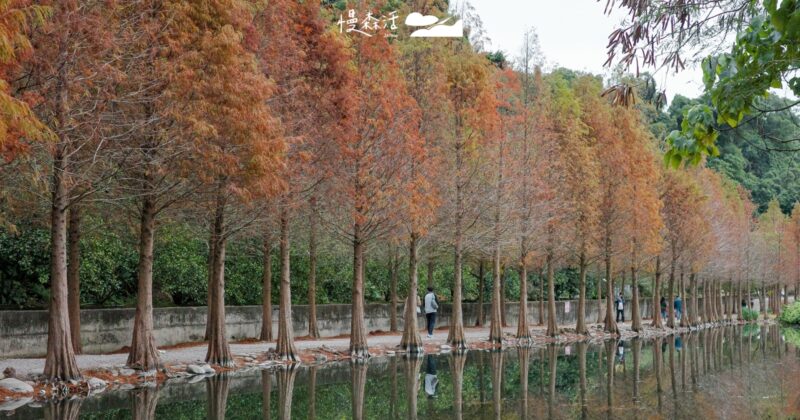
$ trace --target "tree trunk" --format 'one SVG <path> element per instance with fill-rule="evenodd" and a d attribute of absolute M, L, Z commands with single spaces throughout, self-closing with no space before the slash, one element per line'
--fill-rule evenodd
<path fill-rule="evenodd" d="M 545 312 L 544 309 L 544 289 L 545 273 L 545 269 L 543 268 L 539 270 L 539 298 L 538 305 L 539 309 L 538 320 L 538 325 L 540 326 L 544 325 Z"/>
<path fill-rule="evenodd" d="M 398 273 L 399 265 L 397 248 L 393 245 L 391 246 L 390 279 L 390 332 L 398 332 L 397 317 L 397 312 L 398 296 L 397 291 Z"/>
<path fill-rule="evenodd" d="M 474 324 L 478 327 L 482 327 L 484 323 L 484 303 L 485 281 L 484 265 L 484 261 L 482 258 L 479 262 L 478 295 L 478 308 L 476 324 Z"/>
<path fill-rule="evenodd" d="M 639 332 L 643 330 L 642 326 L 639 302 L 638 279 L 638 273 L 635 265 L 631 265 L 631 285 L 632 289 L 631 322 L 632 322 L 631 327 L 632 331 Z"/>
<path fill-rule="evenodd" d="M 316 197 L 310 198 L 310 214 L 309 227 L 310 231 L 309 242 L 309 267 L 308 290 L 309 318 L 308 329 L 308 333 L 311 338 L 319 338 L 320 335 L 317 323 L 316 290 L 317 254 L 317 226 Z"/>
<path fill-rule="evenodd" d="M 691 326 L 698 326 L 698 299 L 697 281 L 696 274 L 693 270 L 690 274 L 690 287 L 692 295 L 691 304 L 692 302 L 692 308 L 689 314 L 690 318 L 689 322 Z"/>
<path fill-rule="evenodd" d="M 680 322 L 680 327 L 690 327 L 689 316 L 689 301 L 686 296 L 685 281 L 685 273 L 683 265 L 681 268 L 679 285 L 680 293 L 679 291 L 683 304 L 682 311 L 683 311 Z"/>
<path fill-rule="evenodd" d="M 290 245 L 289 232 L 289 225 L 288 204 L 284 202 L 281 206 L 280 225 L 280 259 L 281 263 L 280 292 L 279 313 L 278 334 L 276 346 L 276 351 L 279 358 L 293 362 L 299 361 L 294 343 L 293 328 L 291 313 Z"/>
<path fill-rule="evenodd" d="M 401 339 L 401 347 L 407 352 L 411 354 L 420 354 L 424 352 L 418 326 L 416 309 L 417 305 L 418 275 L 418 251 L 417 234 L 412 232 L 409 239 L 409 290 L 404 307 L 404 326 L 403 335 Z"/>
<path fill-rule="evenodd" d="M 667 299 L 667 307 L 668 317 L 666 325 L 670 328 L 675 328 L 674 317 L 675 319 L 674 306 L 674 302 L 675 298 L 674 295 L 675 279 L 676 261 L 676 257 L 674 257 L 675 250 L 673 248 L 673 256 L 671 259 L 670 274 L 668 282 Z"/>
<path fill-rule="evenodd" d="M 264 233 L 263 242 L 263 265 L 262 288 L 262 324 L 260 336 L 260 340 L 265 341 L 272 341 L 273 337 L 272 328 L 272 246 L 270 234 L 268 231 Z"/>
<path fill-rule="evenodd" d="M 604 331 L 610 333 L 618 333 L 619 331 L 614 316 L 614 308 L 613 306 L 614 302 L 612 271 L 610 247 L 610 239 L 606 238 L 606 245 L 605 266 L 606 276 L 606 311 Z"/>
<path fill-rule="evenodd" d="M 586 283 L 587 269 L 586 256 L 584 251 L 582 251 L 579 257 L 579 298 L 577 312 L 576 333 L 584 335 L 588 334 L 588 329 L 586 323 Z"/>
<path fill-rule="evenodd" d="M 499 238 L 497 235 L 495 238 L 493 262 L 493 276 L 490 327 L 489 342 L 498 345 L 502 345 L 502 337 L 503 335 L 501 325 L 502 320 L 500 298 L 501 300 L 501 294 L 500 279 L 501 275 L 500 256 L 500 249 Z"/>
<path fill-rule="evenodd" d="M 559 333 L 556 317 L 555 292 L 554 287 L 554 272 L 553 263 L 554 257 L 552 251 L 549 251 L 546 258 L 547 268 L 548 292 L 548 312 L 547 329 L 546 334 L 551 337 L 556 337 Z"/>
<path fill-rule="evenodd" d="M 160 358 L 153 334 L 154 325 L 153 316 L 152 280 L 153 268 L 153 255 L 155 232 L 156 204 L 154 198 L 151 194 L 145 194 L 142 199 L 142 205 L 140 217 L 139 252 L 139 258 L 137 270 L 138 276 L 138 282 L 137 301 L 131 346 L 126 365 L 132 368 L 149 371 L 160 366 Z"/>
<path fill-rule="evenodd" d="M 597 300 L 597 316 L 596 323 L 598 324 L 604 322 L 603 311 L 602 287 L 602 280 L 598 279 L 597 284 L 596 296 Z"/>
<path fill-rule="evenodd" d="M 81 335 L 80 304 L 80 248 L 81 216 L 81 209 L 79 205 L 73 204 L 69 211 L 68 233 L 67 244 L 67 273 L 68 295 L 69 319 L 73 349 L 77 355 L 82 353 Z"/>
<path fill-rule="evenodd" d="M 225 324 L 225 313 L 224 292 L 225 272 L 224 274 L 226 243 L 224 224 L 224 215 L 226 203 L 221 182 L 217 194 L 215 216 L 211 240 L 214 252 L 213 259 L 212 282 L 209 286 L 211 298 L 208 307 L 209 340 L 207 354 L 205 360 L 209 363 L 227 367 L 232 365 L 233 361 L 227 339 Z"/>
<path fill-rule="evenodd" d="M 503 328 L 507 327 L 506 312 L 506 277 L 506 267 L 502 266 L 501 270 L 500 285 L 500 305 L 501 321 L 501 325 Z"/>
<path fill-rule="evenodd" d="M 48 339 L 44 375 L 48 380 L 62 380 L 79 379 L 81 375 L 77 365 L 72 344 L 72 337 L 69 318 L 66 249 L 66 242 L 68 194 L 65 177 L 68 169 L 67 150 L 68 138 L 62 130 L 58 136 L 53 159 L 51 216 L 50 275 L 50 302 L 48 314 Z M 63 129 L 66 124 L 66 93 L 65 66 L 61 66 L 65 68 L 59 71 L 58 106 L 56 112 L 58 128 Z"/>
<path fill-rule="evenodd" d="M 517 335 L 518 341 L 522 344 L 532 344 L 528 319 L 527 272 L 527 262 L 526 264 L 527 249 L 523 244 L 520 260 L 520 292 L 519 311 Z"/>
<path fill-rule="evenodd" d="M 354 282 L 352 290 L 351 307 L 352 307 L 350 343 L 349 348 L 352 358 L 357 359 L 368 358 L 370 355 L 368 350 L 367 335 L 366 327 L 364 323 L 364 271 L 363 267 L 364 255 L 364 241 L 362 237 L 362 225 L 357 221 L 354 225 L 353 247 L 354 253 Z"/>
<path fill-rule="evenodd" d="M 663 328 L 663 325 L 661 317 L 660 302 L 661 298 L 660 294 L 661 290 L 661 271 L 660 256 L 657 256 L 656 261 L 654 281 L 653 300 L 652 309 L 653 307 L 653 320 L 651 325 L 656 328 Z"/>
<path fill-rule="evenodd" d="M 211 302 L 213 299 L 213 290 L 211 286 L 214 282 L 214 260 L 216 253 L 214 248 L 215 244 L 213 240 L 209 240 L 209 253 L 207 263 L 207 269 L 208 273 L 207 282 L 207 302 Z M 208 341 L 210 336 L 211 330 L 211 323 L 207 321 L 206 325 L 206 329 L 204 337 L 204 341 Z M 210 233 L 210 237 L 213 237 L 213 224 L 212 226 L 212 232 Z M 207 311 L 210 310 L 207 306 Z M 209 315 L 207 313 L 207 318 Z"/>
<path fill-rule="evenodd" d="M 434 263 L 432 259 L 429 259 L 427 263 L 427 287 L 429 288 L 433 288 L 434 286 Z"/>
<path fill-rule="evenodd" d="M 461 217 L 457 217 L 454 253 L 454 280 L 452 298 L 452 311 L 447 341 L 456 350 L 466 349 L 466 341 L 464 333 L 464 328 L 462 304 L 462 300 L 463 242 L 463 235 L 461 223 Z M 428 272 L 429 282 L 432 285 L 432 263 L 429 262 Z"/>

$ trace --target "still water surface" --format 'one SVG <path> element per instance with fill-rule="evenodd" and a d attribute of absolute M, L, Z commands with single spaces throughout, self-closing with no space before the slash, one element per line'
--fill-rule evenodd
<path fill-rule="evenodd" d="M 169 385 L 156 389 L 109 392 L 86 399 L 18 409 L 10 418 L 99 419 L 223 419 L 397 419 L 635 418 L 681 418 L 726 419 L 799 418 L 800 410 L 800 332 L 773 326 L 748 325 L 711 329 L 673 337 L 534 348 L 499 351 L 472 351 L 464 355 L 434 355 L 421 359 L 375 358 L 365 365 L 342 363 L 299 367 L 292 370 L 242 372 L 206 378 L 192 384 Z"/>

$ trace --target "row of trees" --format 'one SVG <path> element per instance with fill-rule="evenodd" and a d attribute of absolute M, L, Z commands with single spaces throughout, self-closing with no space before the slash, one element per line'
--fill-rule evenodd
<path fill-rule="evenodd" d="M 80 377 L 74 354 L 80 351 L 79 248 L 82 215 L 99 207 L 121 209 L 135 216 L 139 241 L 136 315 L 128 365 L 146 371 L 161 365 L 153 334 L 153 253 L 158 224 L 168 218 L 192 219 L 209 227 L 207 362 L 226 366 L 233 362 L 225 330 L 225 246 L 236 235 L 261 235 L 265 251 L 262 340 L 273 340 L 271 251 L 278 243 L 280 267 L 277 353 L 286 360 L 296 360 L 291 314 L 291 246 L 297 224 L 308 225 L 310 335 L 317 338 L 315 295 L 317 239 L 321 230 L 351 245 L 353 258 L 350 353 L 353 358 L 369 357 L 364 319 L 364 260 L 368 247 L 390 243 L 395 273 L 401 248 L 408 257 L 409 291 L 418 290 L 419 250 L 453 259 L 451 323 L 447 341 L 458 350 L 466 347 L 461 295 L 467 258 L 491 262 L 493 280 L 489 340 L 500 345 L 505 314 L 501 275 L 507 267 L 519 271 L 521 284 L 518 338 L 529 341 L 528 278 L 537 271 L 546 279 L 548 335 L 557 336 L 554 275 L 558 267 L 575 266 L 580 272 L 578 333 L 586 333 L 586 276 L 591 267 L 603 267 L 608 298 L 630 278 L 634 309 L 633 330 L 643 328 L 638 306 L 640 275 L 654 273 L 654 300 L 658 302 L 662 267 L 669 270 L 667 295 L 685 294 L 684 273 L 695 298 L 700 284 L 708 298 L 757 280 L 773 285 L 772 271 L 746 272 L 756 258 L 767 266 L 773 261 L 771 253 L 753 254 L 753 207 L 746 192 L 708 169 L 666 170 L 646 116 L 653 106 L 622 107 L 597 77 L 558 69 L 543 75 L 535 33 L 526 33 L 523 51 L 513 63 L 496 53 L 488 56 L 475 50 L 467 39 L 411 39 L 399 28 L 396 38 L 348 36 L 330 30 L 331 12 L 315 2 L 225 0 L 136 2 L 113 5 L 94 0 L 79 0 L 35 6 L 15 2 L 5 6 L 18 18 L 2 25 L 17 41 L 5 69 L 9 100 L 18 108 L 6 119 L 27 127 L 10 130 L 2 140 L 5 207 L 13 210 L 44 203 L 50 210 L 50 302 L 46 378 L 63 380 Z M 406 322 L 401 344 L 410 354 L 423 352 L 416 322 Z M 617 333 L 611 298 L 606 300 L 605 330 Z M 416 294 L 408 292 L 405 319 L 415 318 Z M 399 306 L 396 276 L 391 276 L 391 307 Z M 431 3 L 420 12 L 438 14 L 446 11 Z M 779 252 L 780 268 L 787 269 L 785 254 Z M 787 281 L 778 277 L 776 291 Z"/>

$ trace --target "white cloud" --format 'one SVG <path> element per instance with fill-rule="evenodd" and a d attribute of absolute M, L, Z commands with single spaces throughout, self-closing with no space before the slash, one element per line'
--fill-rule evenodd
<path fill-rule="evenodd" d="M 436 16 L 428 15 L 423 16 L 423 15 L 417 12 L 413 12 L 406 17 L 405 22 L 406 26 L 429 26 L 437 23 L 439 19 Z"/>
<path fill-rule="evenodd" d="M 463 21 L 459 19 L 452 25 L 437 25 L 429 29 L 419 29 L 413 32 L 410 36 L 413 37 L 462 37 L 464 32 L 463 27 Z"/>

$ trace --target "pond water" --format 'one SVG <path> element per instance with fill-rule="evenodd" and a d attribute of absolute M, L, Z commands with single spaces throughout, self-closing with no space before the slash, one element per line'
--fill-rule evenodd
<path fill-rule="evenodd" d="M 303 366 L 290 370 L 241 372 L 194 379 L 198 382 L 126 391 L 111 391 L 92 397 L 36 407 L 27 406 L 17 409 L 9 418 L 107 419 L 148 418 L 181 419 L 290 419 L 388 419 L 403 418 L 418 419 L 611 418 L 798 418 L 800 407 L 800 332 L 775 326 L 747 325 L 710 329 L 677 336 L 645 340 L 611 341 L 499 351 L 470 351 L 466 355 L 444 354 L 415 359 L 399 357 L 374 358 L 366 364 L 335 363 L 316 366 Z"/>

